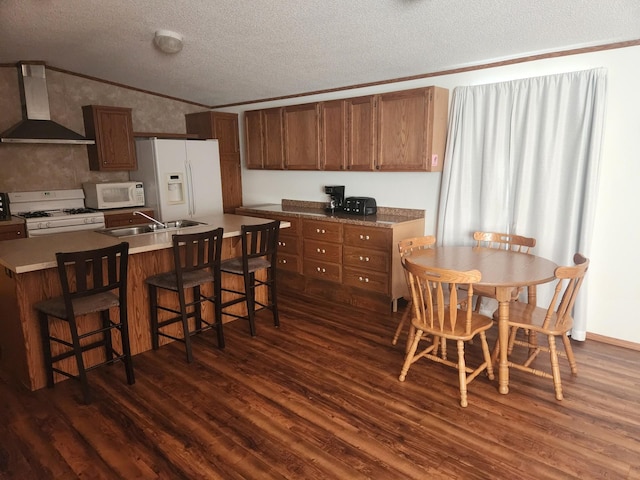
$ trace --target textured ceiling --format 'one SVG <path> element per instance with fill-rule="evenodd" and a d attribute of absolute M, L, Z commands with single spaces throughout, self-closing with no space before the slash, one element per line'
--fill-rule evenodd
<path fill-rule="evenodd" d="M 215 106 L 303 93 L 430 73 L 460 67 L 540 53 L 640 39 L 640 0 L 247 0 L 173 0 L 169 2 L 153 0 L 0 0 L 0 64 L 40 59 L 55 67 L 207 105 Z M 152 38 L 157 29 L 169 29 L 184 35 L 184 49 L 176 55 L 165 55 L 154 48 Z"/>

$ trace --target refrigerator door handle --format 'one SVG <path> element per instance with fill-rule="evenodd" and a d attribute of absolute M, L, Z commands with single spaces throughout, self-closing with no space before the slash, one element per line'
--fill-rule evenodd
<path fill-rule="evenodd" d="M 188 207 L 188 212 L 190 216 L 195 215 L 195 193 L 193 189 L 193 178 L 191 165 L 188 159 L 186 163 L 187 177 L 187 185 Z"/>

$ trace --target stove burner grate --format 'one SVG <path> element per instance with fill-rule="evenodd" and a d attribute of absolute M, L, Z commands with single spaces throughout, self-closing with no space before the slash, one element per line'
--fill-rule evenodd
<path fill-rule="evenodd" d="M 51 214 L 45 211 L 33 211 L 29 212 L 25 212 L 19 215 L 25 218 L 34 218 L 49 217 L 50 215 Z"/>
<path fill-rule="evenodd" d="M 87 208 L 74 208 L 72 209 L 66 209 L 62 210 L 66 213 L 71 214 L 79 214 L 94 213 L 94 210 Z"/>

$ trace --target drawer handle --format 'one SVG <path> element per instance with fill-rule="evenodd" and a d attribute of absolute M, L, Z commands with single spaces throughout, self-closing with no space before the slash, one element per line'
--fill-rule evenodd
<path fill-rule="evenodd" d="M 369 281 L 368 277 L 364 277 L 360 276 L 359 279 L 359 281 L 363 282 L 368 283 Z"/>
<path fill-rule="evenodd" d="M 317 248 L 317 253 L 325 254 L 326 252 L 326 250 L 325 249 Z"/>
<path fill-rule="evenodd" d="M 370 261 L 369 257 L 365 257 L 361 256 L 359 258 L 360 261 L 368 262 Z"/>
<path fill-rule="evenodd" d="M 283 246 L 282 247 L 286 246 L 286 242 L 280 241 L 278 242 L 279 246 Z"/>
<path fill-rule="evenodd" d="M 283 259 L 278 263 L 285 264 L 287 263 L 287 260 L 285 259 Z"/>
<path fill-rule="evenodd" d="M 322 273 L 326 273 L 326 269 L 325 268 L 317 267 L 317 271 Z"/>
<path fill-rule="evenodd" d="M 361 240 L 368 240 L 370 239 L 369 235 L 366 235 L 360 234 L 360 236 L 359 236 Z"/>
<path fill-rule="evenodd" d="M 326 233 L 325 229 L 323 229 L 317 228 L 316 231 L 318 233 L 324 234 Z"/>

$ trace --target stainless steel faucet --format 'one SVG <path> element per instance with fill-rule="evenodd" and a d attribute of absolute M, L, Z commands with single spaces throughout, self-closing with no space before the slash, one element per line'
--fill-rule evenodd
<path fill-rule="evenodd" d="M 139 215 L 144 217 L 158 225 L 161 228 L 166 228 L 166 225 L 159 221 L 144 213 L 140 211 L 134 211 L 133 214 L 135 215 Z"/>

